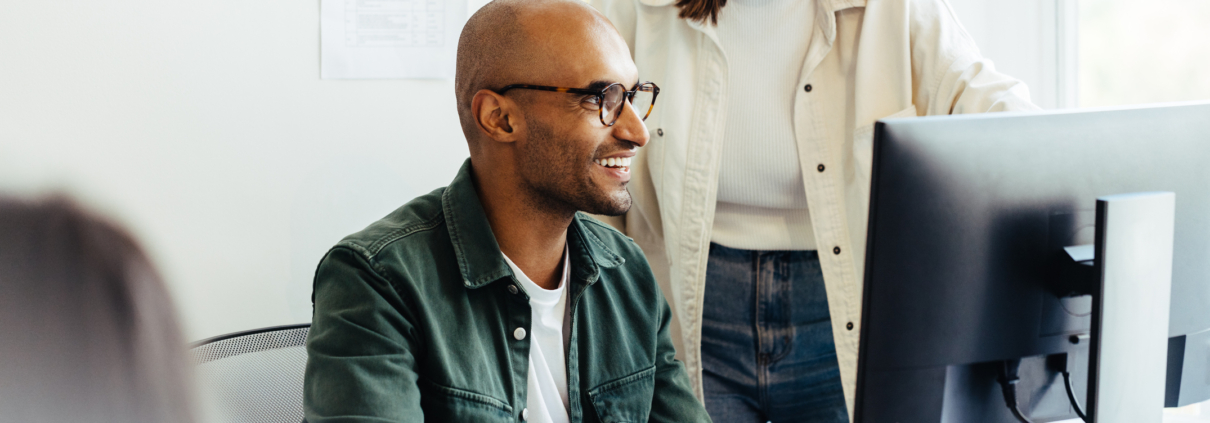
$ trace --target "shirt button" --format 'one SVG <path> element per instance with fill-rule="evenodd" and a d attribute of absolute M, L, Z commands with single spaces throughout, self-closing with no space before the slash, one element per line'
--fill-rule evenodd
<path fill-rule="evenodd" d="M 825 165 L 823 164 L 819 164 L 817 167 L 818 172 L 824 172 L 825 168 Z"/>
<path fill-rule="evenodd" d="M 519 327 L 514 330 L 513 335 L 515 339 L 519 341 L 525 339 L 526 335 L 526 331 L 523 327 Z"/>
<path fill-rule="evenodd" d="M 515 285 L 511 284 L 507 288 L 510 294 L 518 294 L 519 290 L 518 289 Z"/>
<path fill-rule="evenodd" d="M 813 89 L 812 85 L 810 84 L 808 84 L 804 86 L 805 93 L 806 92 L 810 93 Z"/>
<path fill-rule="evenodd" d="M 851 322 L 848 322 L 846 325 L 847 330 L 853 330 L 854 326 L 855 325 Z"/>
<path fill-rule="evenodd" d="M 523 409 L 521 413 L 521 418 L 523 421 L 527 421 L 528 417 L 528 409 L 526 408 L 527 409 Z"/>
<path fill-rule="evenodd" d="M 839 255 L 841 252 L 841 248 L 838 246 L 837 246 L 833 248 L 833 253 L 837 255 Z"/>
<path fill-rule="evenodd" d="M 656 132 L 657 132 L 657 135 L 662 137 L 664 134 L 662 128 L 658 128 Z"/>

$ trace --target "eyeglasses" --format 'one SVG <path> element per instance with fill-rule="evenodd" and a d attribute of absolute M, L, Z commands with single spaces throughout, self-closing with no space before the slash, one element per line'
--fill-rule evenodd
<path fill-rule="evenodd" d="M 627 91 L 621 83 L 613 83 L 599 91 L 585 89 L 519 84 L 508 85 L 496 92 L 502 94 L 511 89 L 526 89 L 548 91 L 595 96 L 582 104 L 590 110 L 598 110 L 601 122 L 606 126 L 613 126 L 621 115 L 626 103 L 630 103 L 645 121 L 653 109 L 659 89 L 653 82 L 645 82 L 636 85 L 633 90 Z"/>

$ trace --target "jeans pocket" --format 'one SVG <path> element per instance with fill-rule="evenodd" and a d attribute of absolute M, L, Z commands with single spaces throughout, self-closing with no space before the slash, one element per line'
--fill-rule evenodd
<path fill-rule="evenodd" d="M 621 423 L 644 422 L 648 421 L 654 394 L 654 385 L 655 365 L 632 374 L 603 384 L 588 391 L 589 396 L 596 411 L 598 417 L 602 423 Z"/>

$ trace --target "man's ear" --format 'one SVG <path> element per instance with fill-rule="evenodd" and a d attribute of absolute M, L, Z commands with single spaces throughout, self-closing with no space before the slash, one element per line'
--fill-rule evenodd
<path fill-rule="evenodd" d="M 478 128 L 490 138 L 500 142 L 512 142 L 516 140 L 519 127 L 521 123 L 519 109 L 514 101 L 495 92 L 485 89 L 477 92 L 473 98 L 471 108 Z"/>

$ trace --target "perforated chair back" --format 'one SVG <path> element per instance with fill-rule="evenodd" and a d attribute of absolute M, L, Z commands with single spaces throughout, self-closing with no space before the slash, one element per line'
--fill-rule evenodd
<path fill-rule="evenodd" d="M 218 421 L 236 423 L 297 423 L 303 420 L 303 387 L 304 371 L 307 358 L 305 343 L 310 325 L 303 324 L 267 328 L 229 334 L 193 343 L 190 353 L 211 412 Z"/>

